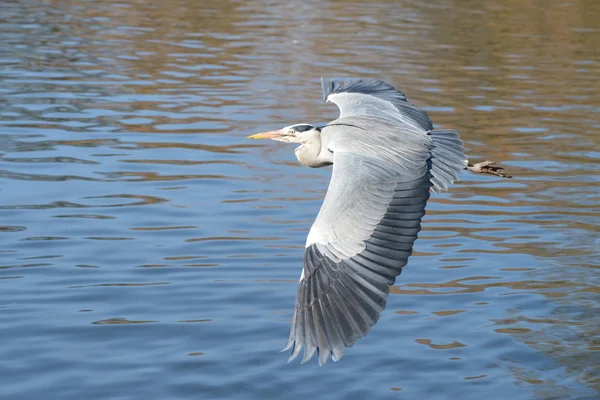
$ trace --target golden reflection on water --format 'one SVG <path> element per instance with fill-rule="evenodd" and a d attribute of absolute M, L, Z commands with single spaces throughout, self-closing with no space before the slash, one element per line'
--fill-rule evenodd
<path fill-rule="evenodd" d="M 429 339 L 416 339 L 417 343 L 425 345 L 433 349 L 440 350 L 454 349 L 457 348 L 465 347 L 468 345 L 455 341 L 454 341 L 450 343 L 442 344 L 438 343 L 434 343 Z"/>
<path fill-rule="evenodd" d="M 505 288 L 513 290 L 548 289 L 570 289 L 576 287 L 586 286 L 586 284 L 567 281 L 538 281 L 532 280 L 511 282 L 511 281 L 470 284 L 464 282 L 476 280 L 498 279 L 502 277 L 478 276 L 464 278 L 447 282 L 435 284 L 431 283 L 420 283 L 400 285 L 395 285 L 390 289 L 390 293 L 394 294 L 415 295 L 413 294 L 426 295 L 444 295 L 462 293 L 475 293 L 482 292 L 491 288 Z M 403 289 L 416 287 L 420 289 Z M 446 289 L 457 289 L 449 291 Z M 543 294 L 544 290 L 539 292 Z"/>
<path fill-rule="evenodd" d="M 13 49 L 20 70 L 54 69 L 64 76 L 29 81 L 8 70 L 7 81 L 14 78 L 20 95 L 35 92 L 29 97 L 5 96 L 5 103 L 16 114 L 3 116 L 3 124 L 19 133 L 0 138 L 0 150 L 9 153 L 0 173 L 7 182 L 31 181 L 37 185 L 125 183 L 115 191 L 57 199 L 35 198 L 1 204 L 0 211 L 40 211 L 58 209 L 51 219 L 62 226 L 79 221 L 121 224 L 125 214 L 102 215 L 147 207 L 158 215 L 172 208 L 194 210 L 196 220 L 155 221 L 128 220 L 124 233 L 40 235 L 27 232 L 32 222 L 16 222 L 0 227 L 2 234 L 23 234 L 16 245 L 66 242 L 76 236 L 90 242 L 136 242 L 145 234 L 181 235 L 178 245 L 195 244 L 146 262 L 135 260 L 124 264 L 152 273 L 178 266 L 228 270 L 226 260 L 297 255 L 325 189 L 328 172 L 299 169 L 289 146 L 248 144 L 244 136 L 259 129 L 299 121 L 324 122 L 336 117 L 336 108 L 322 104 L 318 76 L 379 76 L 401 87 L 416 104 L 426 109 L 437 126 L 460 130 L 471 159 L 495 159 L 516 176 L 511 181 L 465 174 L 446 196 L 433 196 L 412 263 L 427 260 L 454 278 L 437 278 L 435 273 L 404 284 L 409 267 L 390 291 L 405 298 L 445 295 L 448 305 L 426 311 L 394 310 L 402 321 L 420 318 L 461 321 L 473 309 L 451 302 L 455 295 L 486 294 L 485 301 L 472 301 L 475 306 L 499 307 L 490 292 L 540 296 L 556 306 L 548 315 L 533 315 L 527 310 L 506 310 L 506 317 L 490 319 L 493 330 L 557 359 L 587 385 L 600 391 L 600 378 L 583 367 L 597 366 L 594 356 L 577 351 L 599 351 L 597 307 L 600 289 L 594 280 L 598 267 L 600 194 L 598 94 L 600 90 L 600 2 L 589 0 L 524 3 L 520 1 L 381 1 L 371 4 L 355 1 L 303 2 L 173 1 L 132 1 L 117 6 L 112 2 L 71 0 L 59 3 L 43 0 L 26 12 L 40 24 L 27 31 L 21 47 Z M 211 195 L 224 212 L 220 217 L 251 225 L 218 233 L 185 231 L 207 228 L 204 203 L 195 209 L 183 195 L 193 184 L 231 186 L 231 190 Z M 552 378 L 532 376 L 532 369 L 513 367 L 516 379 L 541 387 L 539 399 L 556 388 Z M 415 342 L 437 351 L 474 346 L 466 340 L 431 339 L 424 333 Z M 166 285 L 170 282 L 144 282 L 106 283 L 68 285 L 76 289 Z M 0 270 L 54 268 L 54 263 L 7 263 Z M 265 274 L 261 279 L 214 279 L 219 282 L 291 283 Z M 157 321 L 131 318 L 102 319 L 92 324 L 139 324 Z M 107 270 L 103 263 L 89 260 L 71 264 L 85 270 Z M 206 246 L 237 247 L 216 261 Z M 501 265 L 488 272 L 477 268 L 491 259 Z M 104 211 L 68 212 L 63 208 L 97 208 Z M 142 187 L 163 191 L 164 197 L 141 192 Z M 87 94 L 72 101 L 59 94 Z M 479 380 L 489 375 L 465 375 L 464 380 Z M 249 242 L 261 253 L 239 248 Z M 523 256 L 523 264 L 513 264 L 513 256 Z M 269 268 L 278 266 L 272 259 L 263 263 Z M 555 335 L 556 328 L 573 334 Z M 178 322 L 209 322 L 210 318 Z"/>

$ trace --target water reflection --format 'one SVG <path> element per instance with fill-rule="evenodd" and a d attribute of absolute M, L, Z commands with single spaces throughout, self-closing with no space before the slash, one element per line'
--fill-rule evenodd
<path fill-rule="evenodd" d="M 416 2 L 296 1 L 219 1 L 94 2 L 33 0 L 0 3 L 0 171 L 1 181 L 0 326 L 10 345 L 0 349 L 0 376 L 6 379 L 0 391 L 6 397 L 35 398 L 50 394 L 64 398 L 75 397 L 85 379 L 87 398 L 105 398 L 126 393 L 140 397 L 233 398 L 243 393 L 268 399 L 285 390 L 291 399 L 335 391 L 345 398 L 378 397 L 438 398 L 458 395 L 469 398 L 595 398 L 600 390 L 597 368 L 598 288 L 595 284 L 600 236 L 598 145 L 600 72 L 599 4 L 591 0 L 546 3 L 451 1 Z M 401 87 L 414 102 L 428 111 L 437 126 L 460 130 L 472 160 L 499 159 L 515 177 L 511 180 L 468 174 L 447 195 L 433 196 L 414 256 L 393 288 L 388 307 L 376 329 L 340 363 L 322 369 L 289 367 L 276 353 L 287 335 L 306 234 L 327 187 L 330 171 L 299 168 L 289 146 L 264 146 L 246 142 L 246 134 L 295 122 L 322 123 L 336 117 L 336 108 L 321 103 L 318 76 L 379 76 Z M 312 385 L 290 385 L 289 379 L 310 381 Z M 422 379 L 435 373 L 435 382 Z M 350 382 L 347 376 L 365 376 Z"/>

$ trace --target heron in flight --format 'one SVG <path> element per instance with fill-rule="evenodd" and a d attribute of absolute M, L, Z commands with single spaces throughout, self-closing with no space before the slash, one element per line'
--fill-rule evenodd
<path fill-rule="evenodd" d="M 333 164 L 331 180 L 321 208 L 308 234 L 304 255 L 304 265 L 300 278 L 289 340 L 283 351 L 291 349 L 290 361 L 296 358 L 304 347 L 302 363 L 309 361 L 317 351 L 319 364 L 325 363 L 330 354 L 335 362 L 359 339 L 367 335 L 385 307 L 390 287 L 406 265 L 421 226 L 421 222 L 430 193 L 445 190 L 457 177 L 458 172 L 467 166 L 463 145 L 456 130 L 434 129 L 427 114 L 409 102 L 404 94 L 385 82 L 373 79 L 351 79 L 339 80 L 322 78 L 324 101 L 336 103 L 340 110 L 339 118 L 323 126 L 300 123 L 277 130 L 248 136 L 253 139 L 268 139 L 301 144 L 294 151 L 301 164 L 308 167 L 321 167 Z"/>

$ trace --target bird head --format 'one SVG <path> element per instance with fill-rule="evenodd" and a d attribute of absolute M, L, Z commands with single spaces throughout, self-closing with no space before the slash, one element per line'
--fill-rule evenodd
<path fill-rule="evenodd" d="M 248 136 L 251 139 L 270 139 L 288 143 L 303 143 L 315 133 L 320 131 L 320 129 L 310 124 L 301 123 L 299 124 L 291 125 L 278 130 L 264 132 Z"/>

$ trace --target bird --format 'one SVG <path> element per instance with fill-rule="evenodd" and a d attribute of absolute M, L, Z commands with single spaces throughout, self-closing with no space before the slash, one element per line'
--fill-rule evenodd
<path fill-rule="evenodd" d="M 299 144 L 294 153 L 303 166 L 315 168 L 333 165 L 331 179 L 320 210 L 307 236 L 303 263 L 288 342 L 283 351 L 291 351 L 288 362 L 297 358 L 304 347 L 301 363 L 308 362 L 317 352 L 319 365 L 326 363 L 330 355 L 335 362 L 343 357 L 345 349 L 352 347 L 358 339 L 365 337 L 378 320 L 386 305 L 389 291 L 411 255 L 430 194 L 446 190 L 451 183 L 458 180 L 458 173 L 468 165 L 463 145 L 455 129 L 435 129 L 427 113 L 409 102 L 405 94 L 386 82 L 372 78 L 355 78 L 339 79 L 321 78 L 324 101 L 336 104 L 340 112 L 339 117 L 323 126 L 299 123 L 276 130 L 250 135 L 250 139 L 266 139 Z"/>

